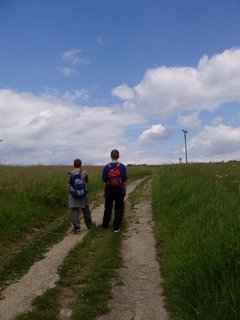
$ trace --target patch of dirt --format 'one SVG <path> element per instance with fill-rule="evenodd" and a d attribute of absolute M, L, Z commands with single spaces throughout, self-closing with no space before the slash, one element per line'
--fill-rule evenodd
<path fill-rule="evenodd" d="M 2 300 L 0 300 L 0 320 L 10 320 L 23 313 L 29 312 L 31 309 L 31 303 L 36 297 L 41 295 L 48 289 L 54 287 L 59 278 L 57 271 L 58 267 L 62 264 L 64 258 L 73 247 L 82 240 L 88 231 L 83 223 L 81 234 L 77 235 L 71 234 L 70 229 L 66 236 L 62 241 L 55 245 L 45 254 L 43 259 L 32 265 L 27 274 L 22 277 L 19 281 L 10 285 L 4 290 L 1 293 Z M 94 209 L 92 213 L 93 220 L 99 225 L 102 223 L 102 219 L 104 207 L 103 204 Z M 71 315 L 69 308 L 63 305 L 62 314 L 63 320 L 69 319 Z M 141 179 L 130 184 L 127 191 L 128 194 L 134 190 L 137 184 L 141 183 Z M 71 295 L 69 295 L 68 301 L 70 304 Z"/>
<path fill-rule="evenodd" d="M 128 228 L 123 241 L 122 253 L 124 264 L 119 273 L 121 286 L 119 286 L 119 282 L 113 286 L 112 295 L 112 299 L 109 303 L 110 313 L 106 315 L 99 317 L 98 320 L 165 320 L 169 318 L 164 306 L 164 301 L 162 285 L 163 281 L 160 274 L 159 265 L 156 259 L 155 241 L 153 228 L 153 224 L 151 202 L 151 187 L 149 180 L 144 186 L 144 190 L 138 204 L 134 206 L 134 211 L 127 210 Z"/>
<path fill-rule="evenodd" d="M 67 287 L 62 289 L 60 295 L 58 303 L 59 303 L 59 308 L 60 310 L 59 315 L 59 319 L 62 320 L 66 320 L 70 319 L 72 314 L 72 310 L 71 305 L 73 300 L 75 300 L 76 295 L 74 291 L 71 288 Z"/>

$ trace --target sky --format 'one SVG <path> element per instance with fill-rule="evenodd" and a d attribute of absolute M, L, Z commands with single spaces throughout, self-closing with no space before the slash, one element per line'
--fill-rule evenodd
<path fill-rule="evenodd" d="M 188 162 L 200 162 L 240 160 L 240 0 L 234 0 L 66 0 L 0 0 L 0 163 L 23 165 L 41 164 L 46 165 L 70 165 L 75 158 L 80 158 L 84 164 L 101 165 L 110 160 L 110 151 L 115 148 L 120 151 L 120 161 L 127 164 L 163 164 L 185 162 L 184 130 L 187 131 L 186 138 Z"/>

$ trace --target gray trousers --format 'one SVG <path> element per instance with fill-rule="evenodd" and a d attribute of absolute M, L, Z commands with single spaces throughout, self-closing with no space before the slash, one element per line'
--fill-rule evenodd
<path fill-rule="evenodd" d="M 76 229 L 80 229 L 80 219 L 79 217 L 80 213 L 80 209 L 82 210 L 85 224 L 88 229 L 92 228 L 94 225 L 93 221 L 92 220 L 90 209 L 88 203 L 87 205 L 86 203 L 85 208 L 71 208 L 71 213 L 72 223 L 74 227 L 75 231 Z"/>

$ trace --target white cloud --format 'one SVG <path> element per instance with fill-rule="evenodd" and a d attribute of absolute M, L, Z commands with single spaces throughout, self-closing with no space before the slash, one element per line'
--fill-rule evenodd
<path fill-rule="evenodd" d="M 81 57 L 82 51 L 81 49 L 70 49 L 72 50 L 65 51 L 62 55 L 62 59 L 65 61 L 67 61 L 72 64 L 70 65 L 83 64 L 88 64 L 90 59 Z"/>
<path fill-rule="evenodd" d="M 68 77 L 75 73 L 75 69 L 74 69 L 70 67 L 58 67 L 58 69 L 64 76 Z"/>
<path fill-rule="evenodd" d="M 156 125 L 152 125 L 151 128 L 148 129 L 142 132 L 142 133 L 139 137 L 139 142 L 142 144 L 151 144 L 157 142 L 157 141 L 166 139 L 170 137 L 170 130 L 165 128 L 160 124 Z"/>
<path fill-rule="evenodd" d="M 227 102 L 240 100 L 240 49 L 230 49 L 211 57 L 205 56 L 199 61 L 197 68 L 189 67 L 169 67 L 163 66 L 156 68 L 147 70 L 141 82 L 134 87 L 136 94 L 136 101 L 133 106 L 140 112 L 150 113 L 159 116 L 163 119 L 179 116 L 182 112 L 199 112 L 203 110 L 213 111 L 221 105 Z M 123 88 L 129 88 L 125 83 Z M 124 95 L 121 96 L 124 100 Z"/>
<path fill-rule="evenodd" d="M 235 124 L 235 128 L 223 124 L 222 108 L 225 108 L 225 103 L 231 101 L 240 102 L 240 49 L 231 49 L 211 57 L 203 56 L 196 68 L 190 67 L 161 67 L 148 70 L 139 84 L 132 88 L 125 84 L 112 89 L 112 94 L 123 100 L 122 104 L 118 106 L 106 106 L 92 107 L 85 105 L 78 105 L 75 101 L 80 98 L 86 104 L 89 97 L 88 92 L 83 89 L 68 91 L 60 98 L 58 90 L 49 91 L 39 96 L 25 92 L 19 93 L 12 90 L 0 89 L 0 122 L 2 143 L 0 143 L 0 162 L 21 164 L 38 163 L 48 164 L 61 163 L 72 163 L 72 158 L 79 157 L 90 163 L 104 163 L 112 148 L 119 148 L 126 161 L 138 163 L 151 163 L 168 162 L 168 158 L 178 160 L 183 143 L 174 142 L 174 137 L 172 132 L 170 143 L 163 145 L 162 154 L 156 152 L 155 143 L 160 140 L 170 138 L 170 131 L 163 121 L 171 118 L 171 127 L 182 126 L 178 129 L 189 129 L 187 140 L 190 161 L 212 161 L 236 159 L 240 160 L 240 149 L 239 145 L 240 137 L 239 118 L 231 113 L 235 120 L 227 122 Z M 66 51 L 64 57 L 65 68 L 58 69 L 67 76 L 71 76 L 76 70 L 76 66 L 81 63 L 80 59 L 82 53 L 80 49 Z M 200 122 L 201 110 L 213 111 L 222 105 L 218 115 L 213 119 L 212 124 L 207 126 Z M 150 122 L 148 129 L 142 132 L 137 141 L 135 128 L 141 128 Z M 158 118 L 161 123 L 152 125 Z M 133 133 L 132 137 L 127 136 L 127 131 Z M 236 108 L 236 104 L 226 104 L 226 108 L 232 105 Z"/>
<path fill-rule="evenodd" d="M 177 122 L 178 123 L 184 128 L 191 129 L 199 129 L 201 126 L 201 122 L 199 118 L 197 113 L 192 113 L 194 114 L 180 116 L 178 117 Z"/>
<path fill-rule="evenodd" d="M 0 121 L 1 131 L 1 139 L 5 140 L 1 144 L 0 161 L 4 163 L 26 164 L 39 163 L 45 164 L 64 163 L 71 163 L 75 157 L 79 157 L 90 163 L 104 163 L 106 159 L 105 155 L 109 153 L 111 149 L 115 147 L 124 146 L 127 142 L 125 132 L 128 127 L 139 125 L 146 120 L 140 115 L 130 114 L 120 108 L 114 107 L 95 107 L 81 106 L 66 102 L 66 99 L 60 99 L 60 97 L 44 95 L 38 96 L 28 93 L 18 93 L 12 90 L 2 89 L 0 92 L 0 109 L 1 117 Z"/>
<path fill-rule="evenodd" d="M 217 126 L 205 126 L 203 130 L 199 132 L 196 136 L 190 139 L 188 146 L 189 151 L 203 158 L 204 157 L 213 160 L 235 159 L 237 157 L 240 161 L 240 150 L 239 146 L 240 136 L 240 127 L 234 128 L 221 124 Z"/>
<path fill-rule="evenodd" d="M 133 99 L 135 95 L 135 91 L 126 84 L 123 84 L 119 86 L 112 89 L 111 93 L 112 95 L 117 97 L 123 100 L 129 100 Z"/>
<path fill-rule="evenodd" d="M 101 37 L 99 37 L 97 38 L 97 42 L 101 47 L 104 43 L 104 42 Z"/>
<path fill-rule="evenodd" d="M 82 50 L 80 49 L 70 49 L 72 50 L 65 51 L 62 55 L 62 60 L 63 60 L 65 65 L 58 66 L 58 71 L 62 73 L 65 77 L 69 77 L 76 73 L 77 69 L 77 65 L 85 64 L 89 64 L 90 62 L 90 60 L 88 58 L 84 57 L 82 57 Z"/>
<path fill-rule="evenodd" d="M 41 95 L 43 96 L 41 97 L 46 96 L 48 100 L 53 99 L 55 99 L 54 100 L 62 98 L 67 102 L 72 102 L 79 99 L 82 100 L 88 100 L 90 97 L 87 90 L 83 88 L 79 89 L 76 89 L 72 91 L 67 91 L 64 93 L 62 97 L 61 96 L 60 92 L 56 89 L 55 88 L 51 88 L 45 87 L 45 93 Z"/>
<path fill-rule="evenodd" d="M 89 98 L 89 96 L 86 90 L 84 89 L 76 89 L 78 90 L 74 90 L 73 93 L 72 93 L 68 91 L 65 93 L 63 97 L 67 100 L 72 101 L 74 101 L 78 99 L 84 100 L 88 100 Z"/>

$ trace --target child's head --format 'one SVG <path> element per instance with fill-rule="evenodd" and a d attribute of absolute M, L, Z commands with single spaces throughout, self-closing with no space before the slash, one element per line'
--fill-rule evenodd
<path fill-rule="evenodd" d="M 75 159 L 73 163 L 75 168 L 80 168 L 82 164 L 82 161 L 79 159 Z"/>

